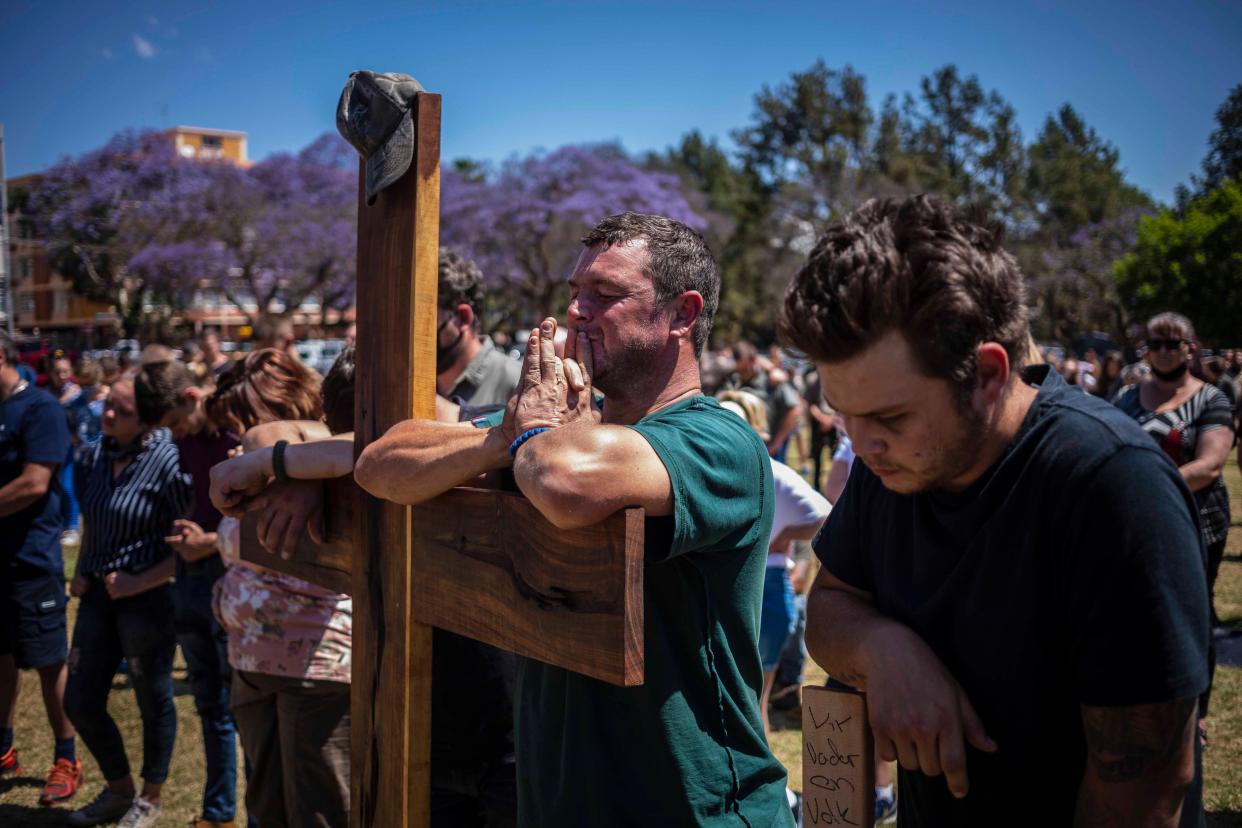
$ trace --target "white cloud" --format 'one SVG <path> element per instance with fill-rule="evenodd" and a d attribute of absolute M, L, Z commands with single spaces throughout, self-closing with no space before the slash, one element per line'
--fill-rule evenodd
<path fill-rule="evenodd" d="M 102 58 L 110 61 L 115 57 L 114 53 L 111 48 L 104 47 L 99 50 L 99 53 Z"/>
<path fill-rule="evenodd" d="M 153 28 L 158 27 L 159 23 L 158 19 L 152 15 L 147 15 L 147 21 L 148 25 Z"/>
<path fill-rule="evenodd" d="M 132 37 L 134 50 L 138 57 L 145 59 L 150 59 L 154 57 L 156 53 L 156 48 L 152 42 L 143 37 L 135 32 Z"/>

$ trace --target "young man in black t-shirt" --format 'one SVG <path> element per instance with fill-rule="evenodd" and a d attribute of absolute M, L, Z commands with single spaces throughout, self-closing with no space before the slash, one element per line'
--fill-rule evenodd
<path fill-rule="evenodd" d="M 814 546 L 824 565 L 809 598 L 807 642 L 811 654 L 837 679 L 866 690 L 878 756 L 900 762 L 901 823 L 906 826 L 1041 825 L 1203 825 L 1195 731 L 1196 697 L 1207 685 L 1208 611 L 1204 558 L 1189 491 L 1173 466 L 1141 430 L 1105 402 L 1078 392 L 1044 365 L 1020 372 L 1029 339 L 1021 274 L 992 229 L 975 224 L 934 198 L 920 196 L 904 201 L 873 201 L 828 228 L 788 291 L 781 323 L 783 336 L 817 363 L 825 398 L 842 417 L 860 461 Z"/>

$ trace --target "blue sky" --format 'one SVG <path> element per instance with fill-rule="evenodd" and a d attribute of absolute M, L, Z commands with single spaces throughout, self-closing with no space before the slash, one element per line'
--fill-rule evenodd
<path fill-rule="evenodd" d="M 619 140 L 631 151 L 665 148 L 693 127 L 722 140 L 750 120 L 755 92 L 822 58 L 832 67 L 850 64 L 867 77 L 873 107 L 889 92 L 915 91 L 921 77 L 950 61 L 1013 103 L 1026 139 L 1034 137 L 1046 115 L 1068 100 L 1118 150 L 1131 180 L 1163 202 L 1199 167 L 1217 108 L 1242 77 L 1242 2 L 929 3 L 899 2 L 742 3 L 738 2 L 515 3 L 37 2 L 6 0 L 0 7 L 0 110 L 9 176 L 40 170 L 63 156 L 93 149 L 121 128 L 185 124 L 247 131 L 251 158 L 299 148 L 333 126 L 336 98 L 350 70 L 406 71 L 444 96 L 443 155 L 492 159 L 568 143 Z"/>

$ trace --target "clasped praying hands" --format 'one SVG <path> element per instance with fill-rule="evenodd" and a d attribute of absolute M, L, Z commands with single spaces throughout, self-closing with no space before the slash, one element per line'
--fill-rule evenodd
<path fill-rule="evenodd" d="M 555 350 L 556 320 L 549 317 L 537 328 L 532 330 L 527 345 L 521 385 L 508 404 L 505 420 L 505 432 L 511 439 L 533 428 L 554 428 L 582 420 L 598 422 L 601 415 L 594 405 L 591 378 L 593 368 L 591 350 L 585 333 L 569 329 L 564 358 L 558 357 Z"/>

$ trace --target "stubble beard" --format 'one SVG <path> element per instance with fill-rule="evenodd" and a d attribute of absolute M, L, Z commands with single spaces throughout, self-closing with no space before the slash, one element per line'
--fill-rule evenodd
<path fill-rule="evenodd" d="M 638 339 L 625 343 L 619 350 L 600 354 L 596 357 L 592 384 L 607 395 L 620 398 L 630 395 L 636 388 L 641 387 L 646 379 L 650 377 L 655 358 L 659 351 L 659 346 Z"/>
<path fill-rule="evenodd" d="M 885 487 L 899 494 L 918 494 L 933 491 L 951 491 L 955 489 L 950 484 L 975 465 L 984 446 L 982 431 L 985 427 L 984 418 L 972 409 L 964 406 L 958 408 L 959 417 L 953 432 L 937 443 L 931 452 L 932 462 L 922 470 L 899 467 L 898 472 L 916 478 L 907 486 L 890 486 L 886 481 L 880 480 Z"/>

